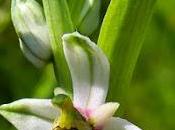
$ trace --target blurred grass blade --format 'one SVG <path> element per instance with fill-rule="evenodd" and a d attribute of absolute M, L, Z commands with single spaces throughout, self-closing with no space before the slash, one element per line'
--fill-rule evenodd
<path fill-rule="evenodd" d="M 116 100 L 120 100 L 124 91 L 127 91 L 127 86 L 128 86 L 131 79 L 134 68 L 141 48 L 145 30 L 150 18 L 156 0 L 111 0 L 111 2 L 107 11 L 101 30 L 98 42 L 98 45 L 103 49 L 110 61 L 111 65 L 111 71 L 110 88 L 109 95 L 108 99 Z"/>
<path fill-rule="evenodd" d="M 74 31 L 73 26 L 69 12 L 68 6 L 66 0 L 43 0 L 43 3 L 46 19 L 49 29 L 49 32 L 51 40 L 51 44 L 53 53 L 54 61 L 55 72 L 58 83 L 59 81 L 59 86 L 64 86 L 65 88 L 66 89 L 71 92 L 72 84 L 72 82 L 69 69 L 64 56 L 62 44 L 62 40 L 61 38 L 64 33 L 72 32 Z"/>
<path fill-rule="evenodd" d="M 8 26 L 10 22 L 10 8 L 9 1 L 5 0 L 1 1 L 3 0 L 0 0 L 0 33 L 4 31 Z"/>

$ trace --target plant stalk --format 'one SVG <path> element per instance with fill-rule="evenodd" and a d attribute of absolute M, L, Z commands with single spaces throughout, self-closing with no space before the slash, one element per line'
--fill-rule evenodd
<path fill-rule="evenodd" d="M 63 34 L 73 32 L 74 30 L 74 29 L 69 12 L 68 6 L 66 0 L 43 0 L 43 3 L 45 15 L 47 23 L 49 29 L 49 33 L 51 41 L 51 43 L 53 54 L 53 59 L 55 72 L 56 78 L 59 84 L 59 88 L 63 86 L 68 92 L 72 93 L 72 81 L 69 69 L 64 55 L 62 43 L 62 38 Z"/>

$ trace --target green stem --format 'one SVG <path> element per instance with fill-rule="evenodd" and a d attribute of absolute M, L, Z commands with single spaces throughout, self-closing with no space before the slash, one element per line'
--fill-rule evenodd
<path fill-rule="evenodd" d="M 73 26 L 69 12 L 68 6 L 66 0 L 43 0 L 43 4 L 46 18 L 47 24 L 48 24 L 49 32 L 51 40 L 51 44 L 53 52 L 54 65 L 56 78 L 59 84 L 59 86 L 63 86 L 68 92 L 71 92 L 72 88 L 72 80 L 71 78 L 69 69 L 64 55 L 62 43 L 62 35 L 65 33 L 73 32 L 74 30 Z"/>
<path fill-rule="evenodd" d="M 52 94 L 53 96 L 53 91 L 56 86 L 56 82 L 53 69 L 53 65 L 52 64 L 48 64 L 48 65 L 44 67 L 41 77 L 40 76 L 39 80 L 35 86 L 35 87 L 32 97 L 37 98 L 49 98 Z"/>
<path fill-rule="evenodd" d="M 108 99 L 117 101 L 124 102 L 123 96 L 124 97 L 126 97 L 122 94 L 126 93 L 127 87 L 128 87 L 131 80 L 133 71 L 141 49 L 145 31 L 152 13 L 154 5 L 156 0 L 111 0 L 109 7 L 104 20 L 102 26 L 98 42 L 99 47 L 101 47 L 108 57 L 110 61 L 111 65 L 111 72 L 110 85 Z"/>

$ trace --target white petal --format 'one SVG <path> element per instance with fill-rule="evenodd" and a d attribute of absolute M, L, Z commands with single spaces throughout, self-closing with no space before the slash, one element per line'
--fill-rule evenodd
<path fill-rule="evenodd" d="M 103 53 L 97 46 L 95 43 L 94 43 L 88 38 L 79 34 L 78 32 L 74 32 L 76 33 L 69 34 L 65 34 L 63 37 L 63 46 L 65 55 L 71 74 L 73 82 L 73 88 L 74 94 L 73 92 L 74 103 L 76 107 L 84 108 L 93 109 L 104 103 L 105 101 L 108 89 L 109 75 L 109 65 L 108 61 L 106 57 Z"/>
<path fill-rule="evenodd" d="M 3 111 L 4 110 L 0 111 L 0 114 L 3 116 L 10 122 L 19 130 L 51 130 L 52 126 L 52 122 L 48 121 L 50 120 L 45 120 L 35 116 L 24 114 L 11 112 Z"/>
<path fill-rule="evenodd" d="M 0 106 L 0 111 L 2 110 L 10 112 L 21 112 L 29 114 L 43 118 L 50 120 L 54 120 L 58 115 L 59 114 L 57 109 L 52 105 L 50 100 L 40 99 L 22 99 L 17 101 L 16 101 L 9 104 L 7 104 Z"/>
<path fill-rule="evenodd" d="M 118 118 L 114 118 L 114 117 L 110 119 L 105 125 L 104 129 L 102 130 L 141 130 L 141 129 L 131 123 L 124 119 Z"/>
<path fill-rule="evenodd" d="M 94 123 L 94 126 L 100 126 L 106 122 L 106 120 L 110 119 L 114 114 L 118 108 L 119 106 L 119 104 L 118 103 L 114 103 L 110 102 L 112 103 L 107 103 L 100 106 L 93 112 L 91 114 L 89 120 L 93 125 Z"/>

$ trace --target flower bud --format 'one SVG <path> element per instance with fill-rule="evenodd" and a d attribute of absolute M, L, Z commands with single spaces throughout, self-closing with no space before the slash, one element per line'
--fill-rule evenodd
<path fill-rule="evenodd" d="M 25 57 L 33 64 L 37 67 L 39 68 L 45 65 L 45 61 L 42 60 L 31 52 L 30 49 L 28 49 L 24 43 L 23 43 L 21 39 L 19 39 L 20 47 Z"/>
<path fill-rule="evenodd" d="M 101 0 L 77 0 L 79 1 L 72 0 L 68 0 L 68 3 L 73 22 L 78 31 L 81 32 L 81 33 L 89 36 L 90 35 L 97 29 L 100 21 L 100 12 L 101 4 Z"/>
<path fill-rule="evenodd" d="M 39 66 L 43 65 L 45 63 L 49 60 L 51 53 L 51 49 L 49 36 L 45 18 L 43 12 L 43 10 L 39 3 L 38 3 L 34 0 L 12 0 L 12 7 L 11 9 L 12 19 L 15 29 L 20 40 L 20 46 L 24 54 L 34 65 Z"/>

